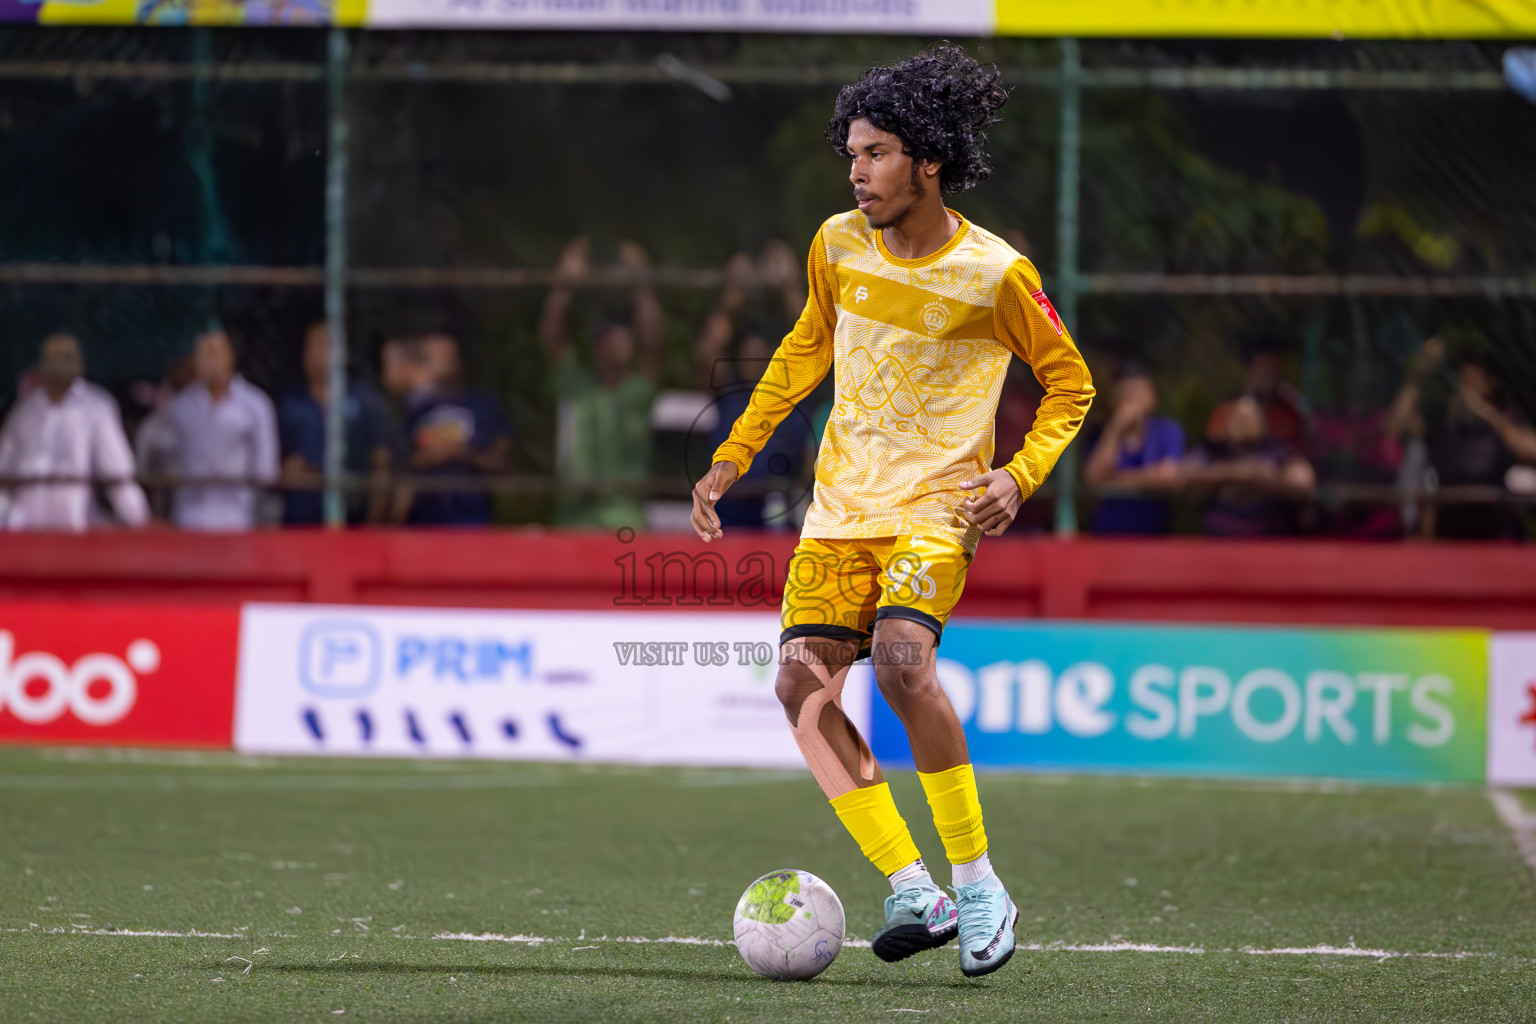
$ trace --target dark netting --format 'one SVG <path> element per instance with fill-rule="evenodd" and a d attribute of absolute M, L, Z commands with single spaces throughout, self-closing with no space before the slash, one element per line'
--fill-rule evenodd
<path fill-rule="evenodd" d="M 1167 413 L 1198 441 L 1217 405 L 1244 387 L 1244 361 L 1257 345 L 1277 350 L 1300 403 L 1326 425 L 1383 411 L 1427 337 L 1443 337 L 1454 359 L 1482 352 L 1516 410 L 1536 421 L 1536 197 L 1536 109 L 1497 81 L 1502 47 L 1482 43 L 1096 42 L 1082 44 L 1080 294 L 1074 331 L 1104 384 L 1129 360 L 1151 366 Z M 623 242 L 644 246 L 665 315 L 661 387 L 701 391 L 696 344 L 733 254 L 785 240 L 799 262 L 819 221 L 849 204 L 845 168 L 822 137 L 836 87 L 866 66 L 911 52 L 919 41 L 895 38 L 632 34 L 353 32 L 345 114 L 351 136 L 348 186 L 349 342 L 354 369 L 377 380 L 383 342 L 424 309 L 460 325 L 471 380 L 500 398 L 516 430 L 512 475 L 498 510 L 503 522 L 549 517 L 559 460 L 560 408 L 538 333 L 550 270 L 571 238 L 587 236 L 601 278 L 579 288 L 571 318 L 576 336 L 632 313 L 631 285 L 612 276 Z M 296 30 L 54 29 L 0 28 L 0 404 L 9 404 L 44 335 L 64 327 L 82 337 L 89 375 L 115 392 L 131 418 L 142 411 L 140 382 L 158 382 L 198 329 L 216 318 L 238 337 L 248 377 L 272 393 L 299 381 L 302 330 L 322 315 L 327 112 L 324 32 Z M 990 40 L 968 44 L 1002 66 L 1013 93 L 991 137 L 994 178 L 950 203 L 1033 257 L 1059 297 L 1060 45 L 1050 40 Z M 1112 75 L 1198 71 L 1336 72 L 1327 89 L 1259 78 L 1240 87 L 1166 87 Z M 687 478 L 675 444 L 658 442 L 648 493 L 675 501 Z M 1319 441 L 1318 472 L 1339 481 L 1394 484 Z M 749 283 L 746 317 L 781 313 L 775 291 Z M 237 267 L 247 276 L 206 283 L 156 271 Z M 144 267 L 143 281 L 91 277 L 101 267 Z M 1089 434 L 1109 412 L 1101 398 Z M 1451 282 L 1429 295 L 1423 281 Z"/>

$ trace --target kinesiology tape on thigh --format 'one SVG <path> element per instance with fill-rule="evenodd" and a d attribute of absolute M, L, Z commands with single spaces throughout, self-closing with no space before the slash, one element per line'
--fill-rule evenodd
<path fill-rule="evenodd" d="M 801 661 L 795 658 L 816 676 L 821 686 L 805 698 L 791 724 L 794 736 L 802 755 L 818 784 L 828 799 L 834 799 L 874 780 L 875 760 L 863 738 L 854 732 L 859 748 L 859 780 L 853 776 L 834 750 L 821 729 L 821 717 L 828 703 L 840 708 L 840 698 L 849 668 L 844 666 L 834 676 L 823 663 L 812 658 Z"/>

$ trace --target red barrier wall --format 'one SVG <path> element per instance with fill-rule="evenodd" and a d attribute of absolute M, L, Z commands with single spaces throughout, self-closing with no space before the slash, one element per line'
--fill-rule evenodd
<path fill-rule="evenodd" d="M 707 546 L 683 535 L 640 535 L 626 545 L 607 532 L 497 531 L 264 532 L 223 536 L 154 531 L 83 536 L 0 534 L 0 601 L 63 600 L 228 605 L 251 600 L 446 606 L 578 608 L 776 608 L 794 535 L 739 533 Z M 1301 541 L 1081 540 L 984 540 L 956 614 L 968 617 L 998 616 L 1128 620 L 1468 626 L 1536 630 L 1536 547 L 1494 544 L 1361 544 Z M 691 593 L 680 588 L 686 562 L 698 586 Z M 655 568 L 663 569 L 664 588 L 650 583 Z"/>

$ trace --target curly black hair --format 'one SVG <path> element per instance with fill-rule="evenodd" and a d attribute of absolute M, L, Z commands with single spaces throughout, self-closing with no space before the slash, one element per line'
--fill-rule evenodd
<path fill-rule="evenodd" d="M 850 123 L 865 118 L 876 128 L 897 135 L 903 142 L 904 152 L 916 160 L 932 159 L 941 162 L 940 189 L 945 195 L 964 191 L 989 178 L 991 169 L 985 148 L 986 128 L 1000 119 L 993 115 L 1008 99 L 997 66 L 980 64 L 957 45 L 940 41 L 896 65 L 871 67 L 858 81 L 840 90 L 826 136 L 840 156 L 849 157 L 847 143 Z"/>

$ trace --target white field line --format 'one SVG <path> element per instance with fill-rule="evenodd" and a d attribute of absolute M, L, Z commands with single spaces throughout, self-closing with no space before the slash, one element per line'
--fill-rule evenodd
<path fill-rule="evenodd" d="M 1510 831 L 1520 853 L 1529 867 L 1536 873 L 1536 814 L 1527 810 L 1518 796 L 1508 790 L 1495 788 L 1489 790 L 1489 797 L 1497 814 Z"/>
<path fill-rule="evenodd" d="M 1417 952 L 1406 952 L 1354 947 L 1338 947 L 1325 944 L 1311 947 L 1255 948 L 1245 947 L 1235 951 L 1247 954 L 1260 955 L 1318 955 L 1373 958 L 1379 960 L 1398 958 L 1465 959 L 1495 956 L 1499 954 L 1462 951 L 1440 952 L 1431 951 Z"/>
<path fill-rule="evenodd" d="M 1324 944 L 1308 947 L 1259 948 L 1252 947 L 1212 948 L 1125 942 L 1078 944 L 1059 943 L 1020 943 L 1017 948 L 1023 951 L 1045 952 L 1190 954 L 1311 955 L 1359 957 L 1381 960 L 1399 958 L 1463 959 L 1493 956 L 1498 954 L 1461 951 L 1441 952 L 1394 951 Z M 606 942 L 628 944 L 674 944 L 717 947 L 734 945 L 732 941 L 697 937 L 669 936 L 655 938 L 635 936 L 597 937 L 584 936 L 574 940 L 522 934 L 508 935 L 497 933 L 440 933 L 431 937 L 435 940 L 501 943 L 534 945 L 580 941 L 598 943 Z M 850 948 L 870 948 L 871 942 L 864 940 L 847 939 L 843 945 Z M 953 951 L 957 946 L 942 947 Z"/>
<path fill-rule="evenodd" d="M 581 937 L 577 939 L 557 938 L 523 934 L 507 935 L 496 933 L 444 933 L 434 934 L 431 939 L 441 941 L 450 941 L 536 945 L 580 941 L 595 943 L 605 942 L 627 944 L 669 944 L 722 947 L 735 945 L 733 941 L 689 936 L 667 936 L 656 938 L 636 936 L 617 936 Z M 845 941 L 845 945 L 854 946 L 858 945 L 869 946 L 869 942 Z"/>
<path fill-rule="evenodd" d="M 1501 956 L 1497 953 L 1461 951 L 1401 951 L 1322 944 L 1311 946 L 1261 948 L 1252 946 L 1213 948 L 1118 941 L 1102 943 L 1018 943 L 1019 951 L 1054 953 L 1126 953 L 1204 955 L 1236 954 L 1266 956 L 1330 956 L 1375 959 L 1469 959 Z M 427 937 L 429 941 L 472 942 L 534 946 L 580 943 L 596 944 L 675 945 L 710 947 L 735 946 L 731 940 L 692 936 L 603 936 L 556 937 L 527 934 L 444 932 Z M 201 931 L 194 929 L 188 931 L 33 927 L 0 929 L 11 934 L 65 934 L 73 936 L 250 939 L 248 934 Z M 843 945 L 850 948 L 870 948 L 868 940 L 846 939 Z M 582 945 L 576 949 L 598 949 L 599 945 Z M 408 935 L 397 935 L 393 938 L 419 939 Z M 941 947 L 953 951 L 955 946 Z"/>
<path fill-rule="evenodd" d="M 112 929 L 77 927 L 70 928 L 33 926 L 28 928 L 2 928 L 0 932 L 15 934 L 56 934 L 125 937 L 160 937 L 193 938 L 245 939 L 250 937 L 243 933 L 227 933 L 203 931 L 192 929 L 186 932 L 156 929 L 152 930 Z"/>

